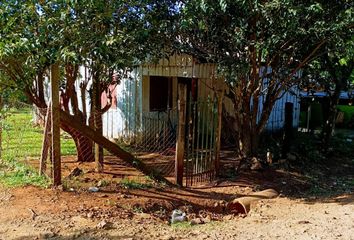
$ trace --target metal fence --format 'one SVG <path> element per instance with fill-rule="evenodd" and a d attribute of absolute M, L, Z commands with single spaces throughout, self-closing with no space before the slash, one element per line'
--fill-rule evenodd
<path fill-rule="evenodd" d="M 156 171 L 166 176 L 172 176 L 174 172 L 174 162 L 177 128 L 177 109 L 171 109 L 161 112 L 147 112 L 125 115 L 125 116 L 118 110 L 111 110 L 105 113 L 103 117 L 103 132 L 106 137 L 111 138 L 121 146 L 125 148 Z"/>
<path fill-rule="evenodd" d="M 206 101 L 189 102 L 187 117 L 188 121 L 187 128 L 187 133 L 185 159 L 185 178 L 186 186 L 191 186 L 200 183 L 205 183 L 214 179 L 216 171 L 215 165 L 216 155 L 216 145 L 215 145 L 217 125 L 217 103 L 216 99 L 210 99 Z"/>

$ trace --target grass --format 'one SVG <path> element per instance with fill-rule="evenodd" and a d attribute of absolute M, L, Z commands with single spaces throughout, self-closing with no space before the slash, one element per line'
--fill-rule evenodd
<path fill-rule="evenodd" d="M 5 113 L 5 117 L 2 121 L 2 148 L 0 166 L 0 183 L 5 186 L 10 187 L 16 187 L 30 185 L 42 187 L 48 187 L 50 183 L 45 177 L 39 175 L 36 170 L 27 164 L 26 161 L 30 158 L 34 158 L 39 159 L 41 152 L 43 137 L 43 128 L 34 124 L 33 121 L 33 114 L 31 108 L 24 108 L 20 109 L 10 109 Z M 75 145 L 72 139 L 68 139 L 65 135 L 62 135 L 61 142 L 61 151 L 62 155 L 72 155 L 76 154 L 76 150 Z"/>
<path fill-rule="evenodd" d="M 191 222 L 185 221 L 183 222 L 178 222 L 171 224 L 171 227 L 175 229 L 188 229 L 193 227 L 194 226 L 189 223 Z"/>
<path fill-rule="evenodd" d="M 354 114 L 354 106 L 342 105 L 338 105 L 337 108 L 339 111 L 344 112 L 344 124 L 346 124 L 353 118 Z"/>
<path fill-rule="evenodd" d="M 50 184 L 49 180 L 45 177 L 39 175 L 37 171 L 29 166 L 23 163 L 14 163 L 6 162 L 8 163 L 0 162 L 0 183 L 6 187 L 20 187 L 30 185 L 36 186 L 44 188 L 47 188 Z"/>
<path fill-rule="evenodd" d="M 20 158 L 24 159 L 30 157 L 39 157 L 41 152 L 42 143 L 43 137 L 43 131 L 42 127 L 34 125 L 32 119 L 33 119 L 32 112 L 28 109 L 24 109 L 20 111 L 15 111 L 8 113 L 3 123 L 3 141 L 2 146 L 3 148 L 2 157 L 4 160 L 13 158 L 21 160 Z M 62 155 L 72 155 L 76 154 L 75 144 L 72 139 L 68 139 L 64 134 L 62 134 L 61 143 L 61 151 Z"/>
<path fill-rule="evenodd" d="M 153 187 L 153 184 L 150 182 L 146 182 L 144 183 L 133 180 L 131 179 L 125 178 L 120 181 L 121 188 L 122 187 L 128 189 L 145 189 Z"/>

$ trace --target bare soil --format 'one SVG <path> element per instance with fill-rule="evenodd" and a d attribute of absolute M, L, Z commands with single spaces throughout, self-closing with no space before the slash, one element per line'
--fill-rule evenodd
<path fill-rule="evenodd" d="M 323 178 L 317 180 L 320 185 L 315 185 L 298 171 L 270 168 L 255 172 L 245 171 L 237 175 L 216 181 L 207 185 L 185 189 L 168 187 L 158 184 L 151 184 L 149 180 L 134 169 L 125 165 L 113 157 L 106 158 L 105 173 L 99 174 L 94 171 L 94 163 L 78 164 L 73 157 L 64 157 L 62 169 L 65 178 L 76 167 L 83 169 L 83 174 L 72 179 L 64 179 L 63 187 L 58 189 L 41 189 L 31 186 L 9 189 L 0 186 L 0 239 L 146 239 L 347 239 L 354 240 L 354 196 L 352 186 L 344 185 L 353 180 L 353 166 L 348 166 L 332 168 L 327 172 L 321 171 Z M 258 201 L 252 205 L 251 212 L 246 216 L 233 215 L 225 210 L 225 203 L 235 198 L 266 188 L 274 188 L 281 194 L 277 198 Z M 188 223 L 170 225 L 168 222 L 174 209 L 182 209 L 187 215 L 189 220 L 197 218 L 203 219 L 205 223 L 192 226 Z M 122 184 L 122 179 L 129 179 L 138 185 Z M 89 192 L 87 188 L 98 185 L 99 192 Z M 322 194 L 322 190 L 328 188 L 328 194 Z M 30 162 L 36 166 L 36 161 Z"/>

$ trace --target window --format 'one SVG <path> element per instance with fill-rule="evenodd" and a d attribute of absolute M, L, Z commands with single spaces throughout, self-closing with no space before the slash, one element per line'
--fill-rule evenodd
<path fill-rule="evenodd" d="M 154 76 L 150 76 L 150 101 L 149 105 L 150 107 L 150 111 L 166 111 L 167 109 L 172 107 L 172 82 L 171 78 L 166 77 Z"/>

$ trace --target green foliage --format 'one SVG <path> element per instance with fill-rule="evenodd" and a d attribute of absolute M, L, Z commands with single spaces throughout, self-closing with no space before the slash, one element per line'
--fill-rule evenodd
<path fill-rule="evenodd" d="M 138 181 L 126 178 L 125 178 L 120 181 L 120 185 L 124 188 L 129 189 L 144 189 L 151 188 L 153 186 L 151 182 L 141 183 L 143 182 L 138 182 Z"/>
<path fill-rule="evenodd" d="M 247 1 L 241 1 L 225 0 L 221 1 L 207 0 L 191 0 L 183 2 L 180 13 L 180 19 L 176 24 L 176 38 L 172 45 L 179 51 L 190 54 L 202 62 L 216 63 L 218 67 L 218 75 L 228 83 L 229 90 L 225 96 L 231 99 L 234 105 L 234 122 L 235 127 L 232 131 L 237 143 L 242 143 L 238 147 L 242 155 L 254 155 L 258 142 L 252 140 L 257 138 L 263 131 L 276 101 L 288 89 L 298 84 L 301 80 L 301 71 L 315 59 L 322 55 L 329 43 L 341 41 L 341 44 L 345 42 L 343 35 L 353 34 L 353 3 L 349 1 L 301 1 L 281 0 L 259 1 L 255 0 Z"/>
<path fill-rule="evenodd" d="M 183 222 L 178 222 L 171 224 L 171 228 L 172 227 L 175 229 L 187 229 L 193 227 L 192 223 L 191 225 L 190 222 L 186 221 Z"/>
<path fill-rule="evenodd" d="M 36 170 L 22 162 L 18 162 L 14 159 L 7 159 L 7 161 L 0 162 L 0 183 L 7 187 L 18 187 L 31 185 L 46 188 L 48 187 L 50 183 L 46 177 L 40 176 Z"/>
<path fill-rule="evenodd" d="M 346 125 L 350 120 L 354 120 L 354 106 L 343 105 L 339 105 L 338 104 L 337 109 L 340 111 L 344 113 L 344 124 Z"/>
<path fill-rule="evenodd" d="M 13 109 L 15 108 L 6 110 L 6 118 L 2 121 L 3 127 L 3 133 L 2 145 L 3 147 L 2 158 L 6 160 L 11 159 L 15 159 L 22 160 L 31 157 L 39 157 L 41 152 L 43 137 L 43 130 L 40 126 L 35 126 L 33 122 L 33 114 L 31 108 Z M 62 155 L 76 155 L 76 150 L 75 145 L 72 139 L 65 138 L 62 134 L 61 143 L 61 151 Z"/>

